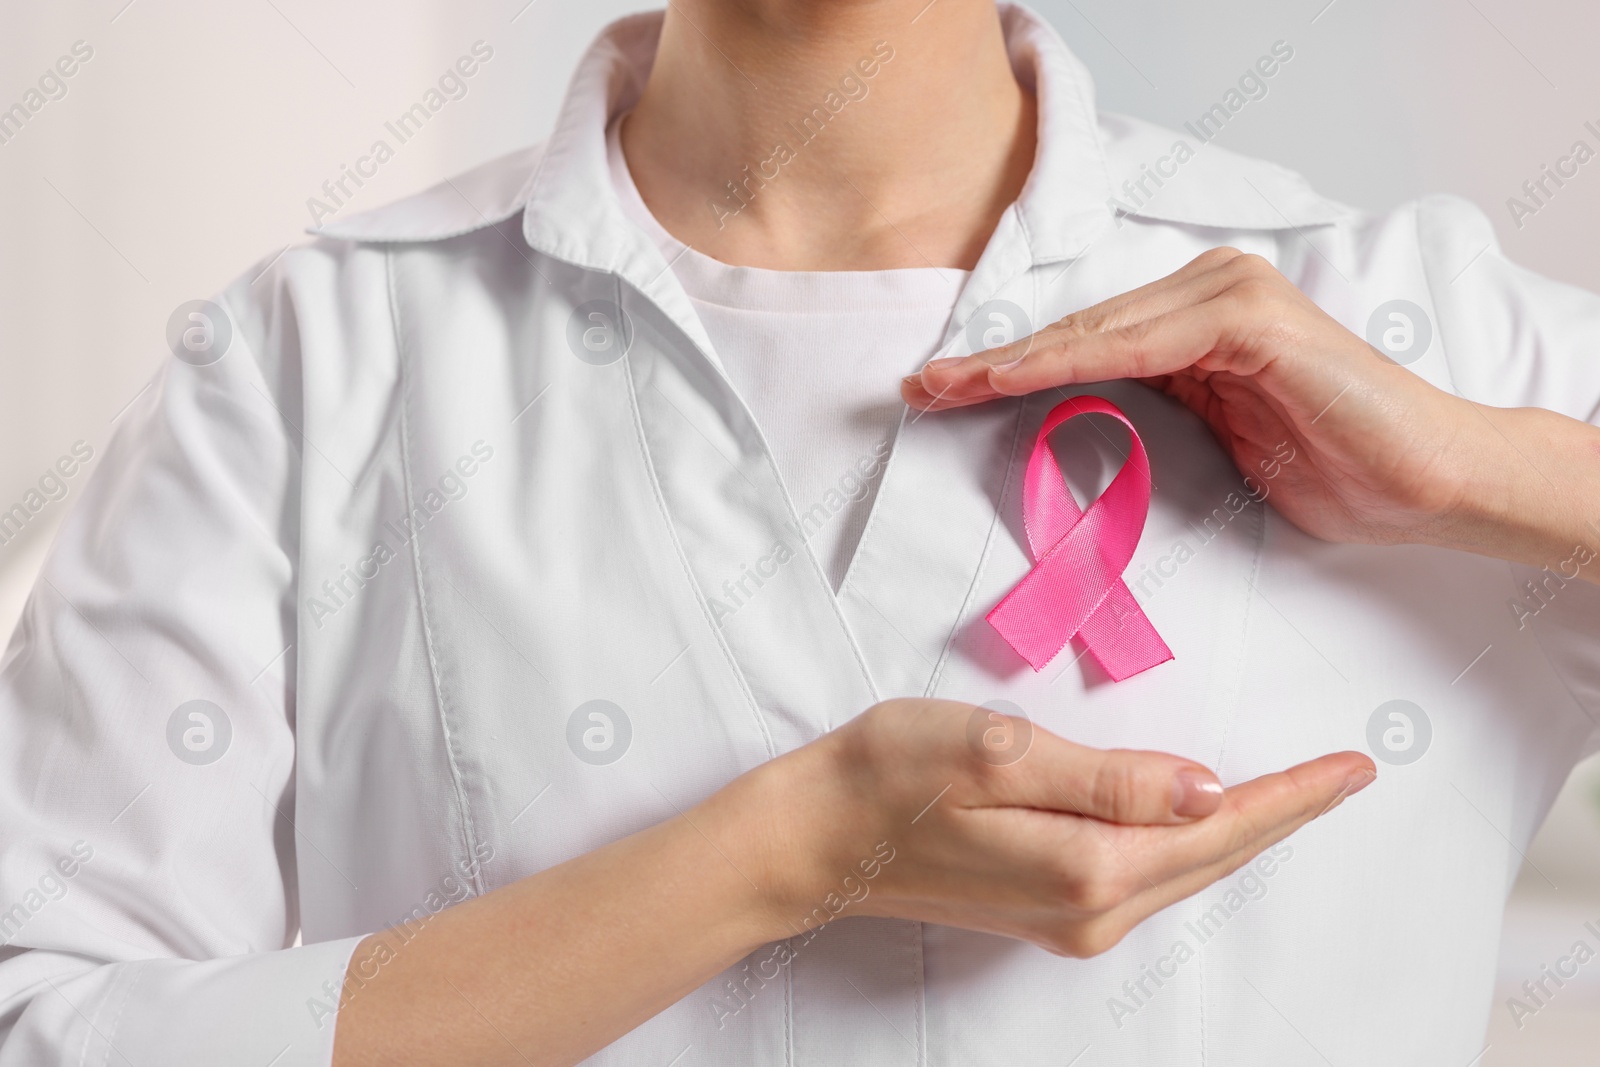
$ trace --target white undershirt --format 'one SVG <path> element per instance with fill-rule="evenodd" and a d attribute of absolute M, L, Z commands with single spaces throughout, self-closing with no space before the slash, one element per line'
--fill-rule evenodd
<path fill-rule="evenodd" d="M 608 151 L 613 182 L 627 214 L 658 243 L 696 310 L 715 352 L 763 431 L 793 501 L 803 531 L 835 590 L 840 587 L 865 524 L 903 407 L 898 380 L 919 368 L 938 348 L 968 271 L 934 268 L 836 272 L 791 272 L 728 265 L 684 246 L 656 221 L 636 189 L 621 149 L 617 121 L 608 130 Z"/>

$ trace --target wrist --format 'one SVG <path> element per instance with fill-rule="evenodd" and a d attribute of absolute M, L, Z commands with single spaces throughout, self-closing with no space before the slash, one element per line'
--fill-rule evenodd
<path fill-rule="evenodd" d="M 1473 446 L 1459 450 L 1461 504 L 1451 526 L 1451 546 L 1537 567 L 1580 571 L 1591 580 L 1600 580 L 1600 493 L 1593 488 L 1600 483 L 1600 430 L 1546 410 L 1531 408 L 1500 408 L 1475 404 L 1472 417 L 1481 429 Z"/>
<path fill-rule="evenodd" d="M 746 892 L 738 905 L 742 923 L 747 924 L 759 944 L 782 939 L 797 933 L 798 917 L 807 914 L 823 890 L 837 840 L 829 828 L 848 824 L 839 815 L 849 809 L 834 755 L 832 734 L 747 772 L 688 814 L 697 823 L 721 827 L 729 861 L 739 869 Z"/>

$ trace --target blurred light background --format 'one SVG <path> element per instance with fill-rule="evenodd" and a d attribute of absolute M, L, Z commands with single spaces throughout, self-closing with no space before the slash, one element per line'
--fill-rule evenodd
<path fill-rule="evenodd" d="M 0 6 L 0 111 L 20 102 L 63 57 L 93 51 L 22 126 L 0 128 L 0 510 L 18 501 L 78 440 L 101 452 L 117 418 L 164 358 L 168 314 L 284 249 L 312 219 L 307 204 L 478 40 L 494 50 L 461 99 L 451 102 L 354 194 L 342 215 L 378 205 L 545 135 L 577 57 L 602 25 L 636 6 L 611 0 L 314 1 L 95 0 Z M 1175 126 L 1207 109 L 1278 39 L 1294 47 L 1294 58 L 1222 132 L 1217 143 L 1303 171 L 1328 195 L 1376 211 L 1433 190 L 1465 195 L 1489 212 L 1511 257 L 1540 272 L 1600 291 L 1600 160 L 1587 165 L 1534 215 L 1515 221 L 1506 202 L 1581 139 L 1600 149 L 1600 67 L 1591 58 L 1600 30 L 1600 5 L 1580 0 L 1198 0 L 1039 0 L 1034 6 L 1051 19 L 1098 78 L 1102 106 Z M 1587 764 L 1573 778 L 1529 856 L 1506 917 L 1499 992 L 1485 1066 L 1594 1064 L 1600 1043 L 1600 968 L 1585 968 L 1519 1030 L 1504 1002 L 1600 919 L 1600 776 Z M 0 550 L 0 634 L 9 634 L 57 523 L 70 507 L 81 477 Z M 1429 907 L 1397 893 L 1394 908 Z"/>

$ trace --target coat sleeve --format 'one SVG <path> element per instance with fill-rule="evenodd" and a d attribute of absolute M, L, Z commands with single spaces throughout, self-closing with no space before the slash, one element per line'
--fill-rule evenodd
<path fill-rule="evenodd" d="M 200 312 L 214 318 L 213 348 L 167 357 L 151 383 L 118 418 L 103 449 L 82 441 L 74 455 L 97 466 L 67 483 L 84 487 L 50 551 L 0 665 L 0 1065 L 324 1065 L 329 1062 L 340 984 L 357 938 L 298 947 L 294 811 L 294 641 L 302 444 L 295 429 L 300 382 L 292 317 L 271 295 L 239 317 L 227 308 L 255 298 L 243 280 Z"/>
<path fill-rule="evenodd" d="M 1511 262 L 1502 253 L 1489 220 L 1475 205 L 1455 197 L 1435 196 L 1417 204 L 1417 234 L 1452 381 L 1457 393 L 1478 402 L 1503 407 L 1536 406 L 1600 426 L 1600 296 L 1541 276 Z M 1544 571 L 1513 563 L 1505 608 L 1510 640 L 1530 637 L 1538 642 L 1572 698 L 1573 713 L 1586 719 L 1589 737 L 1584 754 L 1600 751 L 1600 587 L 1571 577 L 1588 552 L 1600 557 L 1600 514 L 1595 514 L 1572 549 L 1572 559 L 1559 560 Z M 1527 456 L 1529 478 L 1548 478 L 1558 486 L 1568 479 L 1600 479 L 1600 456 L 1588 470 L 1556 469 L 1546 457 Z"/>

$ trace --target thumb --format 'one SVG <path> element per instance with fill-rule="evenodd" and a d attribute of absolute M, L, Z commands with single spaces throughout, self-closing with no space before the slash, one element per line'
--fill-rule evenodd
<path fill-rule="evenodd" d="M 1133 750 L 1101 750 L 1077 745 L 1033 726 L 1035 736 L 1025 756 L 991 776 L 996 798 L 1004 803 L 1089 817 L 1111 822 L 1138 825 L 1186 823 L 1210 815 L 1220 807 L 1225 793 L 1216 775 L 1203 765 L 1172 754 Z"/>

